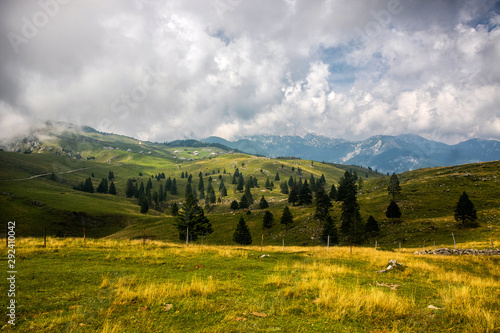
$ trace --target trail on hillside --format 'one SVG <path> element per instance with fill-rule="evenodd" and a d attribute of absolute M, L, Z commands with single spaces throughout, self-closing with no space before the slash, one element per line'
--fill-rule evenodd
<path fill-rule="evenodd" d="M 52 172 L 50 172 L 48 173 L 41 174 L 30 176 L 30 177 L 15 179 L 0 179 L 0 181 L 16 181 L 29 180 L 45 176 L 48 176 L 52 174 Z M 93 168 L 95 167 L 84 167 L 86 168 L 82 168 L 71 170 L 53 173 L 57 175 L 70 173 L 84 170 Z"/>

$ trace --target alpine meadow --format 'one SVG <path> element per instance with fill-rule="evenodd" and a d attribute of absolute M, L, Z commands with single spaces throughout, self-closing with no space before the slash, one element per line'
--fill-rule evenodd
<path fill-rule="evenodd" d="M 287 157 L 274 159 L 244 154 L 221 145 L 189 140 L 160 144 L 96 131 L 88 127 L 49 124 L 33 136 L 12 144 L 0 153 L 1 214 L 9 221 L 15 221 L 16 305 L 16 326 L 4 324 L 3 331 L 84 332 L 134 332 L 138 331 L 199 332 L 401 332 L 432 331 L 497 332 L 500 326 L 500 275 L 498 249 L 500 238 L 499 162 L 476 163 L 450 167 L 430 168 L 390 175 L 380 174 L 370 169 Z M 2 295 L 8 295 L 9 285 L 0 285 Z M 445 248 L 451 249 L 444 255 L 430 253 Z M 2 308 L 7 309 L 10 300 L 2 297 Z M 4 269 L 4 282 L 10 276 Z"/>

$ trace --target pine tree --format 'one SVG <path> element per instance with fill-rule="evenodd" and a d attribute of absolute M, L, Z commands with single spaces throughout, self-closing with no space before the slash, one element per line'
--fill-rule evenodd
<path fill-rule="evenodd" d="M 315 218 L 319 221 L 319 225 L 321 228 L 321 223 L 326 219 L 329 214 L 329 211 L 331 207 L 333 207 L 332 203 L 323 186 L 320 184 L 317 189 L 315 197 L 315 204 L 316 208 L 315 213 Z"/>
<path fill-rule="evenodd" d="M 220 196 L 222 197 L 226 197 L 227 195 L 227 190 L 224 184 L 222 184 L 222 187 L 220 191 Z"/>
<path fill-rule="evenodd" d="M 153 184 L 152 183 L 151 178 L 149 178 L 146 186 L 146 192 L 148 192 L 153 188 Z"/>
<path fill-rule="evenodd" d="M 265 187 L 266 189 L 271 190 L 271 186 L 270 181 L 268 176 L 266 180 Z"/>
<path fill-rule="evenodd" d="M 246 197 L 248 204 L 248 205 L 252 205 L 254 202 L 254 200 L 250 190 L 250 186 L 247 185 L 245 188 L 244 196 Z"/>
<path fill-rule="evenodd" d="M 325 221 L 321 235 L 321 240 L 325 243 L 329 242 L 328 241 L 328 237 L 330 237 L 330 244 L 338 244 L 339 242 L 338 231 L 333 219 L 329 214 L 325 219 Z"/>
<path fill-rule="evenodd" d="M 177 203 L 175 201 L 172 205 L 171 209 L 171 213 L 173 216 L 177 216 L 178 214 L 179 208 Z"/>
<path fill-rule="evenodd" d="M 94 189 L 91 178 L 90 177 L 86 179 L 84 186 L 84 191 L 90 193 L 94 193 Z"/>
<path fill-rule="evenodd" d="M 263 229 L 271 229 L 274 224 L 274 217 L 272 213 L 270 211 L 266 210 L 264 214 L 263 221 Z"/>
<path fill-rule="evenodd" d="M 289 194 L 289 192 L 288 185 L 286 181 L 283 181 L 280 186 L 280 192 L 283 194 Z"/>
<path fill-rule="evenodd" d="M 139 191 L 138 189 L 137 194 L 138 198 L 140 198 L 144 196 L 145 195 L 145 191 L 143 182 L 141 180 L 141 183 L 139 187 Z"/>
<path fill-rule="evenodd" d="M 149 208 L 149 204 L 147 199 L 145 198 L 141 198 L 139 203 L 140 205 L 140 211 L 142 214 L 146 214 L 148 212 Z"/>
<path fill-rule="evenodd" d="M 110 181 L 114 179 L 115 177 L 113 171 L 109 171 L 108 178 Z"/>
<path fill-rule="evenodd" d="M 240 174 L 238 178 L 238 184 L 236 188 L 237 191 L 242 192 L 244 189 L 244 184 L 245 186 L 244 179 L 244 178 L 242 174 Z"/>
<path fill-rule="evenodd" d="M 347 171 L 346 171 L 344 175 L 340 180 L 339 186 L 338 195 L 343 194 L 341 195 L 342 201 L 341 228 L 342 233 L 350 243 L 359 244 L 364 240 L 364 235 L 365 229 L 360 214 L 356 196 L 357 196 L 356 175 Z"/>
<path fill-rule="evenodd" d="M 288 181 L 288 186 L 291 187 L 292 187 L 292 186 L 295 182 L 292 176 L 291 175 Z"/>
<path fill-rule="evenodd" d="M 153 196 L 152 194 L 152 199 L 155 204 L 158 205 L 159 205 L 159 195 L 158 191 L 154 191 Z"/>
<path fill-rule="evenodd" d="M 113 181 L 112 181 L 109 187 L 109 189 L 108 193 L 112 195 L 117 195 L 116 188 Z"/>
<path fill-rule="evenodd" d="M 210 204 L 215 204 L 216 202 L 216 197 L 215 192 L 214 190 L 211 182 L 209 182 L 207 190 L 207 195 Z"/>
<path fill-rule="evenodd" d="M 393 200 L 392 199 L 386 211 L 386 216 L 387 218 L 391 218 L 392 222 L 393 223 L 394 223 L 394 219 L 399 219 L 402 215 L 402 214 L 397 203 Z"/>
<path fill-rule="evenodd" d="M 389 194 L 392 194 L 392 198 L 394 199 L 395 195 L 400 193 L 401 189 L 397 175 L 394 172 L 390 178 L 388 189 Z"/>
<path fill-rule="evenodd" d="M 193 190 L 192 186 L 190 182 L 189 181 L 186 185 L 185 193 L 185 197 L 186 199 L 189 195 L 193 195 Z"/>
<path fill-rule="evenodd" d="M 250 245 L 252 242 L 252 238 L 248 227 L 243 217 L 241 216 L 235 231 L 233 235 L 233 241 L 241 245 Z"/>
<path fill-rule="evenodd" d="M 292 215 L 290 210 L 287 206 L 286 205 L 283 211 L 282 216 L 280 220 L 281 224 L 285 224 L 286 230 L 288 230 L 288 226 L 292 224 L 293 222 L 293 215 Z"/>
<path fill-rule="evenodd" d="M 205 189 L 204 184 L 203 177 L 200 170 L 199 182 L 198 186 L 199 196 L 200 199 L 204 199 L 205 197 Z"/>
<path fill-rule="evenodd" d="M 259 204 L 259 209 L 265 209 L 269 207 L 269 205 L 265 198 L 263 197 L 265 196 L 262 196 Z"/>
<path fill-rule="evenodd" d="M 370 215 L 365 226 L 366 232 L 374 234 L 378 232 L 380 230 L 379 227 L 378 223 L 372 215 Z"/>
<path fill-rule="evenodd" d="M 299 206 L 300 204 L 304 205 L 308 205 L 311 204 L 313 200 L 312 193 L 311 189 L 306 179 L 301 187 L 299 194 Z"/>
<path fill-rule="evenodd" d="M 191 194 L 186 197 L 185 203 L 182 206 L 178 213 L 176 220 L 176 226 L 179 232 L 179 240 L 185 240 L 188 232 L 189 238 L 191 240 L 196 241 L 200 235 L 204 235 L 211 234 L 213 231 L 212 225 L 208 219 L 204 214 L 203 208 L 199 207 L 192 194 Z"/>
<path fill-rule="evenodd" d="M 337 201 L 337 190 L 334 183 L 333 185 L 332 183 L 331 189 L 329 195 L 330 199 L 333 200 Z"/>
<path fill-rule="evenodd" d="M 176 181 L 175 177 L 172 181 L 171 185 L 170 192 L 172 195 L 177 195 L 178 193 Z"/>
<path fill-rule="evenodd" d="M 278 171 L 276 172 L 275 181 L 280 181 L 280 177 Z"/>
<path fill-rule="evenodd" d="M 454 213 L 454 217 L 456 221 L 461 223 L 462 228 L 469 227 L 478 227 L 480 223 L 477 223 L 477 212 L 472 202 L 469 198 L 466 192 L 463 192 L 458 201 Z"/>
<path fill-rule="evenodd" d="M 289 192 L 288 202 L 292 204 L 292 206 L 295 206 L 295 204 L 299 199 L 299 191 L 298 187 L 296 183 L 293 183 Z"/>
<path fill-rule="evenodd" d="M 165 190 L 167 191 L 171 191 L 172 181 L 170 176 L 166 181 L 165 186 Z"/>
<path fill-rule="evenodd" d="M 164 185 L 160 183 L 159 190 L 158 189 L 159 195 L 159 201 L 162 202 L 166 200 L 165 193 L 163 186 Z"/>
<path fill-rule="evenodd" d="M 230 208 L 233 210 L 237 210 L 239 207 L 239 203 L 235 200 L 234 199 L 231 203 Z"/>
<path fill-rule="evenodd" d="M 239 208 L 241 209 L 245 209 L 249 208 L 250 205 L 247 199 L 246 195 L 243 195 L 241 198 L 241 200 L 239 204 Z"/>
<path fill-rule="evenodd" d="M 135 194 L 135 189 L 133 181 L 129 178 L 127 182 L 126 188 L 126 192 L 125 193 L 127 198 L 130 198 L 134 196 Z"/>
<path fill-rule="evenodd" d="M 102 180 L 98 187 L 97 186 L 96 192 L 98 193 L 107 194 L 108 192 L 108 183 L 106 178 L 102 178 Z"/>

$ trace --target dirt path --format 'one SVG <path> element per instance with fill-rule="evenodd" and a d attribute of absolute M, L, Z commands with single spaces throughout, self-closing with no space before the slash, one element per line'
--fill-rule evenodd
<path fill-rule="evenodd" d="M 50 173 L 47 173 L 36 175 L 31 176 L 26 178 L 14 179 L 1 179 L 0 181 L 18 181 L 35 179 L 36 178 L 51 175 L 52 173 L 53 172 L 48 172 Z M 84 170 L 94 168 L 92 167 L 85 167 L 87 168 L 82 168 L 71 170 L 60 172 L 54 173 L 57 175 L 70 173 Z"/>

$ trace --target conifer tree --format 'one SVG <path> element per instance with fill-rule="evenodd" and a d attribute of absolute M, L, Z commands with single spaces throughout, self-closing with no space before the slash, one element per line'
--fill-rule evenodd
<path fill-rule="evenodd" d="M 117 195 L 116 188 L 113 181 L 112 181 L 109 187 L 109 189 L 108 193 L 112 195 Z"/>
<path fill-rule="evenodd" d="M 293 215 L 292 215 L 290 210 L 287 205 L 284 209 L 282 215 L 282 216 L 280 220 L 281 224 L 285 224 L 286 230 L 288 230 L 289 224 L 290 226 L 293 222 Z"/>
<path fill-rule="evenodd" d="M 172 182 L 171 177 L 169 177 L 166 181 L 165 185 L 165 189 L 166 191 L 170 191 L 171 190 Z"/>
<path fill-rule="evenodd" d="M 171 213 L 173 216 L 177 216 L 178 214 L 179 208 L 177 203 L 175 201 L 172 205 L 171 209 Z"/>
<path fill-rule="evenodd" d="M 215 192 L 214 190 L 211 182 L 209 182 L 207 189 L 207 196 L 210 204 L 215 204 L 216 202 L 216 197 Z"/>
<path fill-rule="evenodd" d="M 175 177 L 172 181 L 171 185 L 170 192 L 172 195 L 177 195 L 178 193 L 176 181 Z"/>
<path fill-rule="evenodd" d="M 108 178 L 110 181 L 114 179 L 115 177 L 113 171 L 109 171 L 108 176 Z"/>
<path fill-rule="evenodd" d="M 226 197 L 227 195 L 227 190 L 224 184 L 222 184 L 222 188 L 220 190 L 220 196 L 222 197 Z"/>
<path fill-rule="evenodd" d="M 329 195 L 330 199 L 333 200 L 337 201 L 338 200 L 337 197 L 337 190 L 334 183 L 333 185 L 332 183 L 331 189 Z"/>
<path fill-rule="evenodd" d="M 292 204 L 292 206 L 295 206 L 295 204 L 299 199 L 299 191 L 298 187 L 296 183 L 293 183 L 289 192 L 288 202 Z"/>
<path fill-rule="evenodd" d="M 233 235 L 233 241 L 241 245 L 250 245 L 252 242 L 252 238 L 248 227 L 243 217 L 241 216 L 235 231 Z"/>
<path fill-rule="evenodd" d="M 274 217 L 272 213 L 270 211 L 266 210 L 264 214 L 263 221 L 263 229 L 271 229 L 274 224 Z"/>
<path fill-rule="evenodd" d="M 329 214 L 329 209 L 333 206 L 329 197 L 326 193 L 326 192 L 322 184 L 319 184 L 319 185 L 316 192 L 315 199 L 315 204 L 316 208 L 315 213 L 315 217 L 319 222 L 319 226 L 321 227 L 322 222 L 326 219 Z"/>
<path fill-rule="evenodd" d="M 266 200 L 263 195 L 262 195 L 259 205 L 259 209 L 265 209 L 269 207 L 269 205 L 267 201 Z"/>
<path fill-rule="evenodd" d="M 380 230 L 379 227 L 378 223 L 372 215 L 370 215 L 365 226 L 366 231 L 369 233 L 375 234 L 376 233 Z"/>
<path fill-rule="evenodd" d="M 161 202 L 165 201 L 166 200 L 165 193 L 163 186 L 164 185 L 160 183 L 159 190 L 158 189 L 159 196 L 158 200 Z"/>
<path fill-rule="evenodd" d="M 133 181 L 129 178 L 126 185 L 126 191 L 125 193 L 127 198 L 130 198 L 134 196 L 135 194 L 135 189 Z"/>
<path fill-rule="evenodd" d="M 276 175 L 274 180 L 276 181 L 280 181 L 280 177 L 278 172 L 277 170 Z"/>
<path fill-rule="evenodd" d="M 288 186 L 291 187 L 292 187 L 292 186 L 295 182 L 292 176 L 291 175 L 288 181 Z"/>
<path fill-rule="evenodd" d="M 153 184 L 152 183 L 151 178 L 149 178 L 146 186 L 146 192 L 148 192 L 153 188 Z"/>
<path fill-rule="evenodd" d="M 365 228 L 360 214 L 356 196 L 357 196 L 356 175 L 347 171 L 346 171 L 340 181 L 339 186 L 338 195 L 342 194 L 341 232 L 345 236 L 349 243 L 360 244 L 364 239 Z"/>
<path fill-rule="evenodd" d="M 461 223 L 462 228 L 469 227 L 477 227 L 480 225 L 476 222 L 477 220 L 477 212 L 472 202 L 469 198 L 466 192 L 463 192 L 458 201 L 455 209 L 454 216 L 455 220 Z"/>
<path fill-rule="evenodd" d="M 90 193 L 94 193 L 94 189 L 91 178 L 90 177 L 86 179 L 84 186 L 84 191 Z"/>
<path fill-rule="evenodd" d="M 236 188 L 237 191 L 242 192 L 244 189 L 244 184 L 245 186 L 244 179 L 244 178 L 242 174 L 240 174 L 238 178 L 238 184 Z"/>
<path fill-rule="evenodd" d="M 146 214 L 148 212 L 149 208 L 149 204 L 147 199 L 143 197 L 140 200 L 139 205 L 140 203 L 140 211 L 142 214 Z"/>
<path fill-rule="evenodd" d="M 140 198 L 144 196 L 145 195 L 145 191 L 143 182 L 141 180 L 141 183 L 139 187 L 139 189 L 137 193 L 138 198 Z"/>
<path fill-rule="evenodd" d="M 189 181 L 186 185 L 185 193 L 185 197 L 186 199 L 189 195 L 193 195 L 193 190 L 192 186 L 190 182 Z"/>
<path fill-rule="evenodd" d="M 280 192 L 283 194 L 289 194 L 289 190 L 288 185 L 286 181 L 283 181 L 280 186 Z"/>
<path fill-rule="evenodd" d="M 204 214 L 204 210 L 197 203 L 192 194 L 187 196 L 185 201 L 178 213 L 175 226 L 176 226 L 179 232 L 179 240 L 185 240 L 188 234 L 190 240 L 196 241 L 199 236 L 210 234 L 214 231 L 208 218 Z"/>
<path fill-rule="evenodd" d="M 338 244 L 339 242 L 338 231 L 333 219 L 330 215 L 327 215 L 322 231 L 321 236 L 321 240 L 325 243 L 329 242 L 328 241 L 328 236 L 330 239 L 330 244 Z"/>
<path fill-rule="evenodd" d="M 386 216 L 387 218 L 391 218 L 392 222 L 393 223 L 394 223 L 394 219 L 399 219 L 402 215 L 402 214 L 397 203 L 393 200 L 392 199 L 386 211 Z"/>
<path fill-rule="evenodd" d="M 311 189 L 307 181 L 308 180 L 305 180 L 301 187 L 299 194 L 299 206 L 300 204 L 304 205 L 308 205 L 311 204 L 313 200 L 312 193 Z"/>
<path fill-rule="evenodd" d="M 246 197 L 248 205 L 250 206 L 251 205 L 254 203 L 254 200 L 250 190 L 250 186 L 248 184 L 246 187 L 245 185 L 245 189 L 244 196 Z"/>
<path fill-rule="evenodd" d="M 108 185 L 107 178 L 102 178 L 101 182 L 97 188 L 96 191 L 98 193 L 107 194 L 108 192 Z"/>
<path fill-rule="evenodd" d="M 198 187 L 199 197 L 200 199 L 204 199 L 205 197 L 205 189 L 204 184 L 203 177 L 200 170 L 200 174 Z"/>
<path fill-rule="evenodd" d="M 243 195 L 241 198 L 241 200 L 239 204 L 239 208 L 241 209 L 245 209 L 249 208 L 250 205 L 247 199 L 246 195 Z"/>
<path fill-rule="evenodd" d="M 235 200 L 234 199 L 231 203 L 230 208 L 233 210 L 237 210 L 239 207 L 239 203 Z"/>
<path fill-rule="evenodd" d="M 388 189 L 389 194 L 391 194 L 394 201 L 394 199 L 395 195 L 400 193 L 401 189 L 397 175 L 394 172 L 391 177 L 390 177 Z"/>

